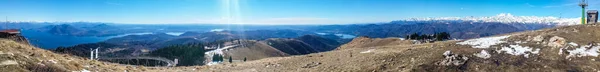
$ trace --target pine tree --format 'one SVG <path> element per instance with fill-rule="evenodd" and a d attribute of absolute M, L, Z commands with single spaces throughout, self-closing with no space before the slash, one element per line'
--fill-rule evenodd
<path fill-rule="evenodd" d="M 243 60 L 245 62 L 247 60 L 245 56 Z"/>
<path fill-rule="evenodd" d="M 224 59 L 223 55 L 219 55 L 219 59 L 218 57 L 219 60 L 217 61 L 222 62 L 224 61 Z"/>
<path fill-rule="evenodd" d="M 413 39 L 413 40 L 418 38 L 419 36 L 420 35 L 416 33 L 412 33 L 414 34 L 409 35 L 409 39 Z"/>
<path fill-rule="evenodd" d="M 230 55 L 229 60 L 229 62 L 232 63 L 232 57 Z"/>

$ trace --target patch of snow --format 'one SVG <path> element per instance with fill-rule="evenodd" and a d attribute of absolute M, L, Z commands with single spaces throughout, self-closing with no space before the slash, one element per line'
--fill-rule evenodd
<path fill-rule="evenodd" d="M 557 54 L 562 55 L 563 53 L 563 49 L 565 48 L 560 48 L 559 51 L 559 53 Z"/>
<path fill-rule="evenodd" d="M 456 43 L 456 44 L 465 45 L 470 45 L 474 48 L 488 48 L 493 45 L 496 45 L 501 43 L 505 43 L 507 41 L 500 41 L 503 39 L 510 37 L 510 35 L 506 35 L 506 36 L 488 37 L 484 38 L 472 39 L 461 42 Z"/>
<path fill-rule="evenodd" d="M 401 40 L 407 40 L 404 38 L 397 38 Z"/>
<path fill-rule="evenodd" d="M 82 70 L 78 72 L 92 72 L 85 69 Z"/>
<path fill-rule="evenodd" d="M 514 43 L 520 44 L 527 43 L 526 41 L 515 41 Z"/>
<path fill-rule="evenodd" d="M 232 48 L 238 45 L 231 45 L 229 46 L 225 46 L 221 48 L 217 48 L 217 49 L 206 52 L 204 53 L 207 54 L 212 54 L 210 53 L 217 54 L 223 54 L 223 50 L 228 50 L 226 49 Z"/>
<path fill-rule="evenodd" d="M 19 64 L 15 61 L 11 60 L 6 60 L 1 62 L 0 61 L 0 65 L 14 65 Z"/>
<path fill-rule="evenodd" d="M 214 65 L 222 63 L 223 62 L 210 62 L 205 65 L 210 65 L 208 66 L 213 65 Z"/>
<path fill-rule="evenodd" d="M 460 41 L 464 39 L 460 39 L 454 38 L 451 40 Z"/>
<path fill-rule="evenodd" d="M 373 51 L 375 49 L 368 49 L 370 50 L 359 52 L 362 53 L 369 53 Z"/>
<path fill-rule="evenodd" d="M 488 51 L 482 50 L 480 51 L 482 52 L 474 54 L 475 56 L 486 59 L 491 57 L 492 56 L 488 53 L 486 52 Z"/>
<path fill-rule="evenodd" d="M 223 55 L 223 51 L 229 49 L 229 48 L 233 48 L 239 45 L 228 45 L 230 46 L 219 47 L 221 48 L 217 48 L 214 50 L 210 50 L 212 51 L 205 52 L 205 58 L 206 60 L 204 61 L 208 62 L 207 65 L 212 65 L 222 63 L 220 62 L 212 62 L 212 59 L 215 54 Z"/>
<path fill-rule="evenodd" d="M 505 53 L 518 56 L 519 55 L 524 55 L 524 57 L 528 58 L 530 54 L 538 54 L 540 50 L 541 49 L 537 49 L 533 50 L 532 48 L 524 46 L 516 45 L 509 45 L 509 47 L 501 47 L 503 48 L 499 51 L 504 51 Z"/>
<path fill-rule="evenodd" d="M 599 53 L 600 46 L 596 46 L 586 45 L 587 46 L 582 46 L 579 48 L 572 50 L 567 50 L 569 53 L 570 54 L 566 57 L 567 59 L 574 56 L 579 57 L 588 56 L 592 56 L 596 57 L 600 54 Z"/>
<path fill-rule="evenodd" d="M 446 51 L 442 54 L 445 56 L 447 56 L 451 54 L 451 51 L 447 50 L 449 51 Z"/>
<path fill-rule="evenodd" d="M 569 42 L 571 43 L 567 43 L 573 46 L 578 46 L 578 44 L 573 42 Z"/>

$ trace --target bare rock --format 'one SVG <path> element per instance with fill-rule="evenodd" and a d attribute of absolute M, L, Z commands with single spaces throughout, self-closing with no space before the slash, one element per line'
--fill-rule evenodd
<path fill-rule="evenodd" d="M 474 54 L 474 56 L 485 59 L 489 58 L 492 56 L 488 53 L 486 52 L 488 51 L 482 50 L 481 51 L 481 52 Z"/>
<path fill-rule="evenodd" d="M 565 45 L 566 41 L 566 39 L 562 37 L 555 36 L 551 38 L 547 41 L 549 41 L 547 45 L 555 48 L 563 47 Z"/>
<path fill-rule="evenodd" d="M 266 67 L 277 67 L 282 65 L 278 63 L 277 63 L 269 63 L 264 66 Z"/>
<path fill-rule="evenodd" d="M 312 62 L 308 64 L 307 64 L 301 67 L 304 68 L 312 68 L 317 66 L 321 64 L 320 62 Z"/>
<path fill-rule="evenodd" d="M 453 65 L 454 66 L 460 66 L 466 63 L 469 58 L 463 55 L 461 55 L 453 54 L 452 52 L 448 51 L 447 51 L 443 53 L 444 58 L 445 57 L 442 61 L 436 62 L 436 65 L 447 66 Z"/>
<path fill-rule="evenodd" d="M 536 36 L 532 39 L 532 41 L 536 41 L 539 42 L 544 40 L 544 37 L 540 35 Z"/>

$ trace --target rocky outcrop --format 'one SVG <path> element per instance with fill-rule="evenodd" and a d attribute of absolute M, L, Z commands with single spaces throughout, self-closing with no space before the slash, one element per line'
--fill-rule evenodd
<path fill-rule="evenodd" d="M 556 48 L 563 47 L 566 42 L 565 38 L 557 36 L 553 36 L 555 37 L 551 37 L 549 40 L 548 45 L 549 46 Z"/>
<path fill-rule="evenodd" d="M 19 33 L 10 33 L 0 32 L 0 38 L 3 38 L 15 41 L 21 43 L 25 44 L 29 44 L 28 40 Z"/>
<path fill-rule="evenodd" d="M 466 63 L 469 59 L 469 58 L 463 55 L 455 54 L 454 55 L 451 51 L 447 51 L 443 53 L 444 59 L 436 63 L 436 65 L 447 66 L 461 66 Z"/>

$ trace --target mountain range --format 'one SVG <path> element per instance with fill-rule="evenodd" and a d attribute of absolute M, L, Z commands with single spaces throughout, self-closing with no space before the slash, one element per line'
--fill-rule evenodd
<path fill-rule="evenodd" d="M 92 26 L 87 26 L 79 27 L 68 24 L 61 24 L 59 25 L 50 25 L 35 29 L 35 30 L 43 32 L 47 32 L 53 34 L 60 35 L 79 36 L 110 36 L 115 35 L 124 34 L 123 32 L 119 32 L 120 29 L 117 27 L 110 26 L 106 24 L 95 24 Z"/>

